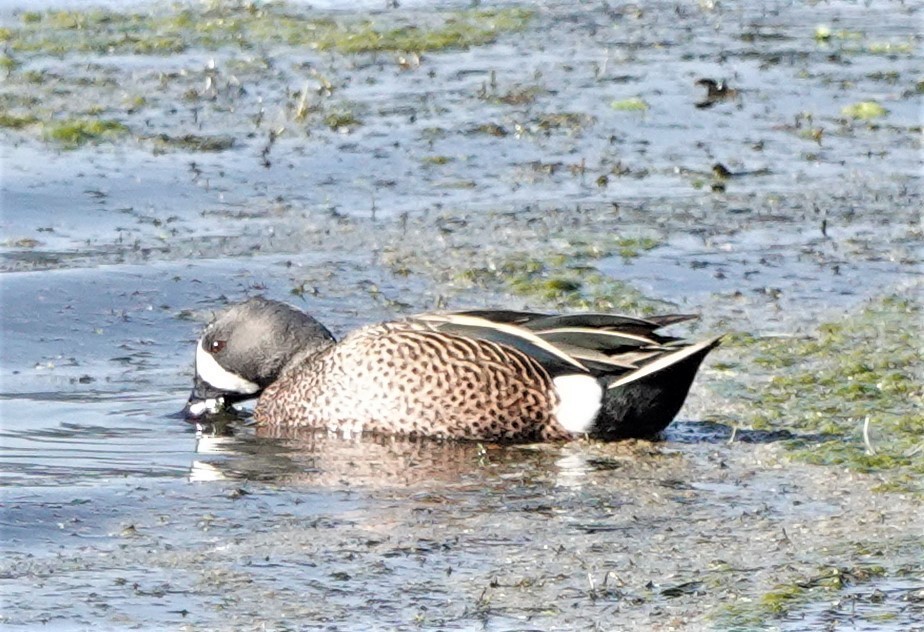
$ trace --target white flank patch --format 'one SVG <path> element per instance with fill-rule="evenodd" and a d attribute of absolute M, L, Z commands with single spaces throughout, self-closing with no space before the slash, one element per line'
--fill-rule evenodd
<path fill-rule="evenodd" d="M 260 390 L 258 385 L 224 369 L 202 346 L 202 340 L 199 341 L 196 354 L 196 368 L 198 376 L 213 387 L 222 391 L 246 394 L 253 394 Z"/>
<path fill-rule="evenodd" d="M 560 401 L 554 411 L 556 421 L 568 431 L 576 434 L 589 432 L 601 407 L 603 393 L 603 389 L 595 378 L 589 375 L 572 374 L 557 377 L 552 380 Z"/>

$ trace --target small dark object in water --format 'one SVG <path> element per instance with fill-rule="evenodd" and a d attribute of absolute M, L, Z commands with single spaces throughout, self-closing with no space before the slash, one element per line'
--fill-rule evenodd
<path fill-rule="evenodd" d="M 718 179 L 726 179 L 735 175 L 736 175 L 721 163 L 715 163 L 712 168 L 712 172 L 714 176 Z"/>
<path fill-rule="evenodd" d="M 718 102 L 728 100 L 732 100 L 738 97 L 738 90 L 731 88 L 723 81 L 718 81 L 708 78 L 700 78 L 694 84 L 706 87 L 707 91 L 705 99 L 696 103 L 696 108 L 703 109 L 711 107 Z"/>

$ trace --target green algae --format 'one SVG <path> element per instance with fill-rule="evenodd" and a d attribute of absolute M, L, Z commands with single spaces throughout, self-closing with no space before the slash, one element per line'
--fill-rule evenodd
<path fill-rule="evenodd" d="M 888 55 L 905 54 L 909 54 L 914 52 L 915 45 L 913 41 L 905 41 L 903 42 L 871 42 L 867 44 L 865 51 L 870 54 Z"/>
<path fill-rule="evenodd" d="M 864 563 L 851 566 L 839 567 L 823 567 L 818 569 L 815 575 L 800 577 L 788 582 L 778 584 L 755 599 L 727 604 L 717 610 L 713 618 L 719 629 L 728 630 L 752 630 L 765 629 L 775 621 L 780 620 L 804 608 L 810 604 L 833 600 L 846 587 L 868 584 L 889 574 L 883 565 Z"/>
<path fill-rule="evenodd" d="M 627 98 L 629 99 L 617 100 L 612 101 L 610 105 L 614 110 L 621 111 L 646 111 L 649 109 L 649 105 L 642 98 Z"/>
<path fill-rule="evenodd" d="M 432 51 L 480 45 L 494 41 L 500 34 L 525 28 L 532 12 L 518 9 L 435 12 L 414 16 L 420 23 L 410 24 L 396 16 L 377 17 L 372 21 L 351 17 L 332 19 L 280 3 L 259 4 L 213 3 L 194 8 L 179 8 L 155 13 L 130 13 L 98 9 L 82 10 L 26 11 L 20 15 L 20 24 L 0 32 L 6 46 L 0 64 L 13 79 L 22 83 L 46 85 L 50 76 L 46 71 L 33 70 L 17 73 L 22 58 L 32 56 L 82 54 L 170 54 L 194 48 L 212 50 L 231 46 L 247 50 L 272 45 L 288 45 L 347 53 L 407 50 Z M 98 104 L 75 114 L 80 120 L 53 121 L 51 112 L 34 111 L 25 116 L 11 111 L 25 106 L 33 110 L 41 103 L 15 103 L 16 95 L 4 95 L 2 127 L 17 129 L 45 120 L 43 139 L 71 149 L 87 143 L 115 139 L 129 131 L 121 124 L 99 118 L 108 108 Z M 233 144 L 233 139 L 163 135 L 153 138 L 154 151 L 176 148 L 198 151 L 221 151 Z M 363 123 L 355 112 L 348 106 L 332 106 L 319 112 L 315 122 L 334 131 L 349 131 Z M 121 104 L 130 115 L 148 106 L 147 98 L 134 94 Z M 55 89 L 62 96 L 77 89 L 85 79 L 78 77 Z M 182 98 L 197 103 L 203 99 L 199 91 L 191 88 Z M 294 117 L 299 121 L 307 115 L 307 107 Z M 55 77 L 58 87 L 64 79 Z"/>
<path fill-rule="evenodd" d="M 915 42 L 911 39 L 900 41 L 867 41 L 867 36 L 864 32 L 844 29 L 834 31 L 828 25 L 818 25 L 814 32 L 814 38 L 819 44 L 830 45 L 837 43 L 839 51 L 850 54 L 896 55 L 913 53 L 915 49 Z"/>
<path fill-rule="evenodd" d="M 279 44 L 335 51 L 348 54 L 394 51 L 430 52 L 483 45 L 495 41 L 500 34 L 523 30 L 532 18 L 532 11 L 515 7 L 501 9 L 460 11 L 434 14 L 436 18 L 423 25 L 400 23 L 391 18 L 379 18 L 375 20 L 333 19 L 301 11 L 283 3 L 270 3 L 263 5 L 218 4 L 199 8 L 185 8 L 162 13 L 127 13 L 98 9 L 83 11 L 65 10 L 22 13 L 19 27 L 7 28 L 1 35 L 11 51 L 57 55 L 82 52 L 130 54 L 172 54 L 192 48 L 217 49 L 230 46 L 246 49 Z"/>
<path fill-rule="evenodd" d="M 0 128 L 16 129 L 20 129 L 24 127 L 38 123 L 39 119 L 32 115 L 21 115 L 4 112 L 0 112 Z"/>
<path fill-rule="evenodd" d="M 44 123 L 44 137 L 66 148 L 75 148 L 88 143 L 109 140 L 128 134 L 130 129 L 119 121 L 109 119 L 91 118 L 78 119 L 56 120 Z"/>
<path fill-rule="evenodd" d="M 659 241 L 653 238 L 647 237 L 629 237 L 627 238 L 620 238 L 615 244 L 616 253 L 625 259 L 631 259 L 639 257 L 643 252 L 651 250 L 660 245 Z"/>
<path fill-rule="evenodd" d="M 601 311 L 651 314 L 666 307 L 666 303 L 649 298 L 628 283 L 604 274 L 593 265 L 594 260 L 625 252 L 636 257 L 640 244 L 648 250 L 658 244 L 655 240 L 647 237 L 615 238 L 585 241 L 576 238 L 556 251 L 539 258 L 530 253 L 512 254 L 489 267 L 469 268 L 456 273 L 456 280 L 502 290 L 540 302 L 554 305 L 559 309 Z"/>
<path fill-rule="evenodd" d="M 828 42 L 833 40 L 850 41 L 856 41 L 861 40 L 865 37 L 862 32 L 843 29 L 835 31 L 831 29 L 828 25 L 818 25 L 814 32 L 814 40 L 821 42 Z"/>
<path fill-rule="evenodd" d="M 13 57 L 9 55 L 4 54 L 0 54 L 0 70 L 4 71 L 8 77 L 16 68 L 19 68 L 20 62 Z"/>
<path fill-rule="evenodd" d="M 908 323 L 920 321 L 924 305 L 915 297 L 888 296 L 872 302 L 843 321 L 820 324 L 813 335 L 801 339 L 757 338 L 746 335 L 730 335 L 725 346 L 740 348 L 742 360 L 723 362 L 722 369 L 734 373 L 745 371 L 758 381 L 744 389 L 737 410 L 743 424 L 762 430 L 794 429 L 816 438 L 789 442 L 792 457 L 818 465 L 844 467 L 860 472 L 876 474 L 883 478 L 881 489 L 924 493 L 924 417 L 919 413 L 924 407 L 924 348 Z"/>
<path fill-rule="evenodd" d="M 842 107 L 841 114 L 847 118 L 859 120 L 870 120 L 882 117 L 888 115 L 888 110 L 878 103 L 873 101 L 865 101 Z"/>
<path fill-rule="evenodd" d="M 501 32 L 523 30 L 532 15 L 530 11 L 515 8 L 511 9 L 462 12 L 451 16 L 441 25 L 430 28 L 423 28 L 413 25 L 384 28 L 374 23 L 348 24 L 337 24 L 312 43 L 319 48 L 335 50 L 344 53 L 354 53 L 396 51 L 409 51 L 420 52 L 472 47 L 492 43 Z"/>

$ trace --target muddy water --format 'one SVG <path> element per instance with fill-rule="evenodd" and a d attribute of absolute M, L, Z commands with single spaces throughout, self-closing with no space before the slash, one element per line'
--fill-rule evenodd
<path fill-rule="evenodd" d="M 681 417 L 660 441 L 498 448 L 490 446 L 264 437 L 244 426 L 231 437 L 199 433 L 176 417 L 190 383 L 192 344 L 211 310 L 247 295 L 262 294 L 304 305 L 338 334 L 364 323 L 431 308 L 496 305 L 549 307 L 539 299 L 466 283 L 462 271 L 489 268 L 523 252 L 539 258 L 603 236 L 652 238 L 652 250 L 597 260 L 599 272 L 627 281 L 667 308 L 702 311 L 694 336 L 729 329 L 755 334 L 804 333 L 882 293 L 921 293 L 921 7 L 913 3 L 712 5 L 538 5 L 526 29 L 470 49 L 433 52 L 400 64 L 392 53 L 350 55 L 281 46 L 190 48 L 175 55 L 13 53 L 17 64 L 0 88 L 7 111 L 44 117 L 87 116 L 89 109 L 129 126 L 128 136 L 63 150 L 34 126 L 3 130 L 2 299 L 2 558 L 0 624 L 9 629 L 640 629 L 923 629 L 921 501 L 907 495 L 870 492 L 878 477 L 789 461 L 781 441 L 789 432 L 759 433 L 708 421 L 727 399 L 708 389 L 717 373 L 706 366 Z M 427 24 L 461 5 L 408 3 L 388 12 L 378 3 L 359 16 Z M 335 129 L 294 114 L 303 90 L 314 112 L 349 110 L 360 123 Z M 157 143 L 160 134 L 234 139 L 219 152 Z M 739 94 L 704 107 L 703 77 L 727 81 Z M 889 112 L 871 121 L 849 119 L 841 109 L 867 100 Z M 844 589 L 805 597 L 834 568 Z M 22 23 L 17 3 L 3 2 L 2 21 L 13 29 Z M 815 38 L 819 26 L 831 27 L 834 37 Z M 716 162 L 733 175 L 714 176 Z"/>

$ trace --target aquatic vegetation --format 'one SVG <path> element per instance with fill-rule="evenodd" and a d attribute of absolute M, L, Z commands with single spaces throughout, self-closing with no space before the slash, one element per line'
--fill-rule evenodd
<path fill-rule="evenodd" d="M 32 115 L 20 115 L 4 112 L 0 112 L 0 127 L 4 128 L 19 129 L 34 124 L 38 122 L 38 118 Z"/>
<path fill-rule="evenodd" d="M 816 41 L 823 42 L 827 42 L 833 40 L 860 40 L 864 38 L 864 34 L 860 32 L 843 29 L 837 31 L 833 31 L 830 26 L 822 24 L 817 26 L 814 32 L 814 37 Z"/>
<path fill-rule="evenodd" d="M 336 25 L 312 43 L 320 49 L 332 49 L 344 53 L 355 53 L 389 51 L 436 51 L 454 48 L 464 48 L 486 44 L 494 41 L 501 32 L 523 29 L 531 16 L 531 12 L 520 9 L 463 12 L 452 16 L 439 26 L 431 28 L 422 28 L 414 26 L 381 27 L 372 23 L 356 25 Z"/>
<path fill-rule="evenodd" d="M 160 134 L 149 138 L 153 142 L 156 148 L 161 150 L 169 148 L 183 149 L 188 151 L 209 152 L 217 152 L 224 151 L 233 147 L 235 141 L 234 137 L 223 135 L 212 136 L 204 135 L 188 134 L 177 136 L 173 136 L 166 134 Z"/>
<path fill-rule="evenodd" d="M 890 85 L 898 83 L 901 77 L 900 73 L 896 71 L 874 71 L 866 74 L 866 77 L 875 81 L 881 81 Z"/>
<path fill-rule="evenodd" d="M 461 11 L 437 14 L 439 19 L 427 24 L 406 24 L 387 17 L 374 20 L 335 19 L 301 11 L 283 3 L 261 4 L 218 4 L 195 8 L 184 8 L 163 13 L 127 13 L 97 9 L 86 11 L 63 10 L 38 12 L 28 11 L 21 14 L 21 26 L 7 29 L 1 37 L 13 51 L 61 55 L 76 52 L 147 54 L 170 54 L 193 48 L 217 49 L 231 45 L 246 49 L 261 45 L 282 43 L 344 53 L 360 53 L 390 51 L 434 51 L 483 45 L 494 41 L 500 34 L 524 29 L 532 17 L 532 11 L 518 8 Z"/>
<path fill-rule="evenodd" d="M 569 276 L 559 272 L 550 272 L 542 266 L 536 273 L 522 272 L 509 275 L 506 279 L 511 291 L 517 294 L 536 297 L 548 301 L 557 301 L 568 303 L 574 300 L 580 300 L 580 292 L 584 286 L 576 275 Z"/>
<path fill-rule="evenodd" d="M 824 137 L 824 128 L 818 127 L 811 127 L 800 130 L 798 135 L 805 140 L 810 140 L 820 145 Z"/>
<path fill-rule="evenodd" d="M 433 155 L 431 156 L 424 156 L 421 160 L 424 164 L 440 166 L 445 165 L 453 161 L 453 157 L 442 155 Z"/>
<path fill-rule="evenodd" d="M 470 134 L 483 134 L 496 137 L 506 137 L 509 133 L 505 127 L 495 123 L 485 123 L 476 126 L 469 131 Z"/>
<path fill-rule="evenodd" d="M 914 43 L 910 41 L 896 43 L 892 42 L 872 42 L 867 45 L 866 52 L 873 54 L 889 55 L 900 54 L 908 54 L 914 52 Z"/>
<path fill-rule="evenodd" d="M 19 238 L 17 239 L 7 239 L 0 242 L 0 247 L 24 249 L 33 249 L 43 244 L 34 238 Z"/>
<path fill-rule="evenodd" d="M 539 95 L 546 92 L 544 87 L 537 85 L 516 85 L 502 93 L 497 90 L 496 82 L 492 73 L 491 81 L 483 85 L 478 94 L 478 98 L 487 102 L 495 104 L 501 104 L 514 106 L 519 105 L 525 105 L 533 103 Z"/>
<path fill-rule="evenodd" d="M 649 105 L 643 99 L 635 97 L 637 98 L 631 98 L 620 100 L 613 100 L 610 105 L 613 109 L 620 111 L 645 111 L 649 109 Z"/>
<path fill-rule="evenodd" d="M 18 61 L 13 57 L 9 55 L 4 54 L 0 54 L 0 70 L 4 71 L 8 75 L 20 65 Z"/>
<path fill-rule="evenodd" d="M 731 336 L 725 345 L 741 348 L 741 361 L 726 363 L 725 368 L 731 372 L 744 371 L 759 375 L 759 382 L 748 386 L 736 411 L 744 425 L 757 429 L 794 429 L 816 436 L 790 442 L 792 456 L 813 464 L 844 467 L 881 476 L 884 489 L 924 493 L 924 418 L 919 414 L 924 407 L 924 382 L 921 373 L 924 362 L 924 350 L 907 323 L 920 320 L 924 306 L 919 299 L 889 296 L 868 304 L 863 310 L 841 322 L 821 324 L 813 336 L 803 339 L 757 339 L 747 336 Z"/>
<path fill-rule="evenodd" d="M 438 184 L 441 188 L 448 189 L 473 189 L 477 187 L 477 183 L 469 179 L 459 179 L 453 180 L 444 181 Z"/>
<path fill-rule="evenodd" d="M 353 128 L 360 126 L 363 123 L 353 111 L 344 107 L 339 107 L 331 110 L 324 114 L 323 119 L 325 126 L 334 131 L 348 131 Z"/>
<path fill-rule="evenodd" d="M 125 105 L 128 112 L 131 113 L 138 111 L 144 108 L 147 104 L 147 100 L 143 95 L 137 95 L 133 97 L 126 100 Z"/>
<path fill-rule="evenodd" d="M 722 629 L 748 630 L 753 629 L 763 629 L 774 620 L 781 619 L 811 604 L 829 601 L 836 598 L 843 589 L 849 586 L 863 586 L 887 575 L 887 571 L 882 565 L 865 563 L 846 567 L 835 567 L 819 568 L 816 574 L 806 577 L 800 577 L 788 582 L 778 584 L 755 600 L 732 603 L 718 609 L 713 618 Z"/>
<path fill-rule="evenodd" d="M 909 40 L 897 42 L 887 41 L 878 41 L 866 42 L 867 36 L 864 32 L 844 29 L 834 31 L 827 25 L 817 25 L 814 34 L 814 39 L 820 44 L 830 45 L 837 41 L 840 52 L 856 54 L 882 54 L 886 55 L 907 54 L 914 52 L 915 45 L 913 40 Z"/>
<path fill-rule="evenodd" d="M 571 133 L 575 133 L 595 122 L 594 117 L 583 113 L 569 112 L 561 112 L 557 113 L 550 113 L 542 115 L 535 123 L 537 128 L 547 133 L 553 131 L 564 130 Z"/>
<path fill-rule="evenodd" d="M 85 119 L 78 119 L 56 120 L 44 123 L 44 134 L 46 138 L 68 148 L 74 148 L 87 143 L 112 139 L 129 133 L 129 128 L 119 121 L 108 119 L 89 118 Z"/>
<path fill-rule="evenodd" d="M 554 305 L 561 309 L 587 310 L 649 314 L 665 309 L 665 303 L 647 297 L 629 284 L 604 274 L 591 264 L 593 260 L 617 254 L 625 246 L 635 256 L 635 249 L 640 243 L 648 249 L 656 245 L 655 240 L 648 238 L 616 238 L 589 242 L 576 239 L 568 246 L 543 258 L 524 253 L 511 255 L 488 267 L 470 268 L 455 273 L 458 281 L 489 286 L 499 286 L 505 291 Z"/>
<path fill-rule="evenodd" d="M 830 39 L 832 35 L 832 31 L 828 25 L 818 25 L 815 30 L 814 35 L 815 39 L 821 41 L 826 41 Z"/>
<path fill-rule="evenodd" d="M 870 120 L 882 117 L 888 114 L 888 110 L 878 103 L 873 101 L 865 101 L 846 106 L 840 111 L 844 116 L 852 119 L 865 120 Z"/>
<path fill-rule="evenodd" d="M 647 237 L 630 237 L 628 238 L 621 238 L 617 240 L 615 244 L 616 252 L 622 257 L 628 259 L 635 258 L 641 255 L 642 252 L 650 250 L 660 245 L 659 241 L 653 238 Z"/>

